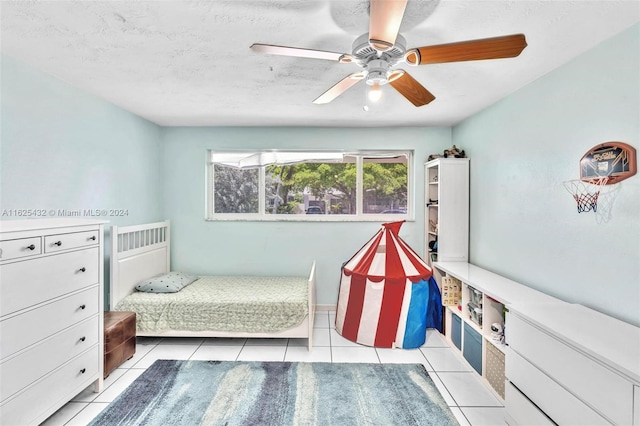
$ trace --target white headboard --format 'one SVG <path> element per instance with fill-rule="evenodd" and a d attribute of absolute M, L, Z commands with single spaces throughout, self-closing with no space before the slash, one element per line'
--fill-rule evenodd
<path fill-rule="evenodd" d="M 144 279 L 170 271 L 170 225 L 169 221 L 123 227 L 111 226 L 110 306 L 112 310 L 121 299 L 133 292 L 137 283 Z"/>

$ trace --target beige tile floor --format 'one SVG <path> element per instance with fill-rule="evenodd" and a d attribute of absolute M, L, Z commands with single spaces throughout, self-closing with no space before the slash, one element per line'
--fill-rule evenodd
<path fill-rule="evenodd" d="M 82 392 L 42 424 L 48 426 L 64 425 L 69 426 L 86 425 L 157 359 L 226 360 L 235 361 L 355 362 L 392 363 L 422 363 L 425 367 L 461 425 L 504 425 L 504 405 L 484 384 L 459 353 L 450 347 L 439 333 L 429 329 L 427 341 L 423 347 L 409 350 L 372 348 L 359 345 L 343 338 L 334 330 L 335 313 L 330 311 L 319 311 L 314 326 L 314 346 L 312 352 L 308 352 L 306 339 L 233 339 L 211 338 L 138 338 L 135 356 L 117 369 L 105 381 L 102 393 L 94 393 L 91 387 Z"/>

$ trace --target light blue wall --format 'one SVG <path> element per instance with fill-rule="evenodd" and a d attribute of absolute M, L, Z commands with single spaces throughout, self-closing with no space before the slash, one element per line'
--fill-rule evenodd
<path fill-rule="evenodd" d="M 98 98 L 87 94 L 59 80 L 3 55 L 1 85 L 1 151 L 2 166 L 0 170 L 2 209 L 36 208 L 41 209 L 128 209 L 128 217 L 105 217 L 114 224 L 162 219 L 161 202 L 162 186 L 160 128 L 154 124 Z"/>
<path fill-rule="evenodd" d="M 429 154 L 451 147 L 451 132 L 449 128 L 397 128 L 375 129 L 313 128 L 165 128 L 163 132 L 164 172 L 164 213 L 172 222 L 172 268 L 204 274 L 306 274 L 313 260 L 317 261 L 318 305 L 336 305 L 341 266 L 381 227 L 379 222 L 338 223 L 334 222 L 253 222 L 205 221 L 205 162 L 207 149 L 391 149 L 414 149 L 415 169 L 416 218 L 422 218 L 424 210 L 424 173 L 423 164 Z M 424 224 L 422 219 L 404 224 L 399 235 L 417 251 L 422 254 Z"/>
<path fill-rule="evenodd" d="M 619 140 L 640 148 L 639 62 L 640 26 L 635 26 L 453 128 L 327 129 L 291 128 L 161 128 L 3 55 L 0 151 L 0 201 L 4 209 L 35 208 L 128 208 L 127 218 L 108 217 L 112 224 L 126 225 L 171 218 L 173 227 L 173 268 L 202 273 L 260 273 L 305 272 L 312 260 L 318 261 L 319 304 L 336 304 L 340 267 L 380 227 L 378 223 L 205 222 L 205 157 L 207 149 L 295 148 L 328 149 L 398 148 L 415 150 L 416 217 L 423 215 L 423 162 L 428 155 L 456 144 L 471 156 L 471 262 L 566 300 L 581 303 L 640 326 L 640 174 L 619 184 L 610 222 L 596 223 L 593 213 L 576 214 L 575 203 L 562 186 L 562 181 L 578 178 L 578 159 L 591 147 L 604 141 Z M 424 226 L 421 220 L 405 224 L 400 235 L 421 254 Z"/>
<path fill-rule="evenodd" d="M 640 173 L 620 183 L 612 208 L 612 217 L 607 223 L 597 223 L 593 212 L 577 213 L 575 202 L 561 182 L 579 177 L 579 159 L 592 147 L 606 141 L 623 141 L 640 150 L 640 25 L 636 25 L 453 128 L 452 132 L 454 144 L 465 149 L 471 160 L 471 217 L 470 258 L 471 262 L 568 301 L 582 304 L 640 326 Z"/>
<path fill-rule="evenodd" d="M 133 224 L 163 219 L 161 199 L 162 189 L 160 127 L 75 88 L 3 54 L 1 72 L 0 199 L 1 209 L 82 209 L 125 209 L 129 213 L 123 217 L 103 217 L 112 224 Z M 108 255 L 104 265 L 108 275 Z M 2 220 L 18 218 L 4 216 Z"/>

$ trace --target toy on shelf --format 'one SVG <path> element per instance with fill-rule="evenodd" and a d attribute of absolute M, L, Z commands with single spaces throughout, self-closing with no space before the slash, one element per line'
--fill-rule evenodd
<path fill-rule="evenodd" d="M 504 343 L 504 328 L 503 324 L 499 323 L 492 323 L 491 326 L 491 338 L 494 342 L 499 343 Z"/>
<path fill-rule="evenodd" d="M 458 149 L 454 144 L 451 149 L 447 149 L 443 151 L 443 154 L 432 154 L 428 157 L 427 161 L 430 161 L 439 158 L 447 158 L 451 157 L 456 158 L 466 158 L 465 151 L 463 150 Z"/>
<path fill-rule="evenodd" d="M 451 149 L 447 150 L 444 151 L 444 158 L 452 157 L 457 158 L 466 158 L 464 150 L 459 150 L 454 144 Z"/>

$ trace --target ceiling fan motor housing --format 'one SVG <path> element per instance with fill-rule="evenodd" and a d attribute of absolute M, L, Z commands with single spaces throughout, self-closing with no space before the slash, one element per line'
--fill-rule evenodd
<path fill-rule="evenodd" d="M 353 44 L 352 54 L 354 61 L 366 71 L 367 75 L 365 80 L 368 85 L 380 84 L 381 85 L 389 82 L 388 78 L 392 67 L 403 59 L 406 51 L 406 40 L 402 36 L 398 34 L 394 46 L 384 52 L 376 50 L 369 42 L 369 34 L 365 33 L 357 38 Z"/>

